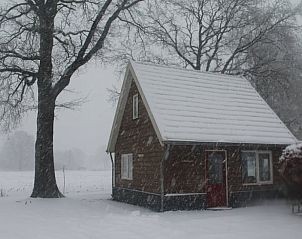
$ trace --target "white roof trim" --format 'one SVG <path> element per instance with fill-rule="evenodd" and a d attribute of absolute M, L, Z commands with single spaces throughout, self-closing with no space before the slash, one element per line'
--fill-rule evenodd
<path fill-rule="evenodd" d="M 131 80 L 128 78 L 130 77 L 129 72 L 129 67 L 127 67 L 121 90 L 115 114 L 113 123 L 110 134 L 109 141 L 107 147 L 106 152 L 114 152 L 114 146 L 117 140 L 118 134 L 118 133 L 122 119 L 123 114 L 125 109 L 126 101 L 129 91 L 131 84 Z"/>
<path fill-rule="evenodd" d="M 121 94 L 119 98 L 117 108 L 115 114 L 113 123 L 107 147 L 106 152 L 114 152 L 115 148 L 116 140 L 117 142 L 118 135 L 125 109 L 132 81 L 132 77 L 134 81 L 141 97 L 143 101 L 145 107 L 147 111 L 153 127 L 156 133 L 158 139 L 161 145 L 163 146 L 163 142 L 162 137 L 153 116 L 147 101 L 145 97 L 143 92 L 136 75 L 132 66 L 132 62 L 130 61 L 127 66 L 127 67 L 121 90 Z"/>
<path fill-rule="evenodd" d="M 139 92 L 142 99 L 145 107 L 148 113 L 148 115 L 151 121 L 153 127 L 155 131 L 159 141 L 162 146 L 163 146 L 163 139 L 157 124 L 152 113 L 150 108 L 143 91 L 139 82 L 136 74 L 132 66 L 132 62 L 130 61 L 129 67 L 132 74 L 134 80 Z"/>

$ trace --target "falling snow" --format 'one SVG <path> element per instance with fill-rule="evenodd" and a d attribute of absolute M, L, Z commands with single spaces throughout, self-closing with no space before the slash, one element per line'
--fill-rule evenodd
<path fill-rule="evenodd" d="M 124 238 L 134 239 L 139 238 L 153 239 L 182 238 L 207 238 L 214 239 L 218 238 L 231 239 L 262 239 L 266 238 L 281 239 L 300 238 L 302 233 L 302 217 L 298 215 L 293 215 L 288 205 L 284 202 L 270 202 L 263 205 L 222 211 L 180 211 L 160 213 L 110 200 L 111 188 L 110 172 L 72 171 L 66 171 L 66 199 L 28 199 L 32 185 L 33 172 L 0 172 L 0 186 L 6 195 L 0 198 L 0 238 L 24 238 L 60 239 L 101 238 L 111 239 Z M 63 190 L 63 172 L 57 172 L 58 186 Z"/>

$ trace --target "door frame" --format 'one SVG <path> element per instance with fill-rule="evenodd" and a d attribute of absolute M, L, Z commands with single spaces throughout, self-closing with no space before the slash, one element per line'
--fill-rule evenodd
<path fill-rule="evenodd" d="M 226 205 L 227 206 L 229 205 L 229 201 L 228 186 L 228 157 L 227 150 L 218 149 L 215 149 L 211 150 L 205 150 L 205 180 L 207 183 L 208 175 L 208 160 L 207 155 L 208 157 L 208 152 L 224 152 L 225 158 L 225 181 Z"/>

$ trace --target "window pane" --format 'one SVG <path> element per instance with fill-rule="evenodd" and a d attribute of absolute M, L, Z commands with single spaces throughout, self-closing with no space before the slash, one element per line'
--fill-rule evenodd
<path fill-rule="evenodd" d="M 124 178 L 124 162 L 123 155 L 121 155 L 121 178 Z"/>
<path fill-rule="evenodd" d="M 122 154 L 121 159 L 121 178 L 123 179 L 132 180 L 133 176 L 133 154 Z"/>
<path fill-rule="evenodd" d="M 138 96 L 137 94 L 133 96 L 133 119 L 137 119 L 138 117 Z"/>
<path fill-rule="evenodd" d="M 219 184 L 223 183 L 223 164 L 224 158 L 222 154 L 221 153 L 213 152 L 208 157 L 208 176 L 209 184 Z"/>
<path fill-rule="evenodd" d="M 270 154 L 268 153 L 259 153 L 259 180 L 262 181 L 270 181 L 271 179 L 271 170 Z"/>
<path fill-rule="evenodd" d="M 128 179 L 132 179 L 131 180 L 133 179 L 133 156 L 134 155 L 130 154 L 128 156 Z"/>
<path fill-rule="evenodd" d="M 242 170 L 243 182 L 246 183 L 256 183 L 256 153 L 254 152 L 243 152 L 241 153 L 242 163 Z"/>
<path fill-rule="evenodd" d="M 123 179 L 127 179 L 128 177 L 128 159 L 127 155 L 123 154 L 121 157 L 121 178 Z"/>

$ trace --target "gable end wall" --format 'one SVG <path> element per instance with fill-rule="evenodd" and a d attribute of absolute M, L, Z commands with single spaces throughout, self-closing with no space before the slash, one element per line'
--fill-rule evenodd
<path fill-rule="evenodd" d="M 115 147 L 115 187 L 129 190 L 133 190 L 158 194 L 160 194 L 160 163 L 164 154 L 164 150 L 159 141 L 141 97 L 134 81 L 132 81 L 128 97 L 117 140 Z M 121 179 L 121 154 L 128 154 L 133 153 L 133 180 L 127 180 Z M 139 115 L 138 119 L 133 119 L 132 114 L 132 99 L 135 94 L 139 94 Z"/>

